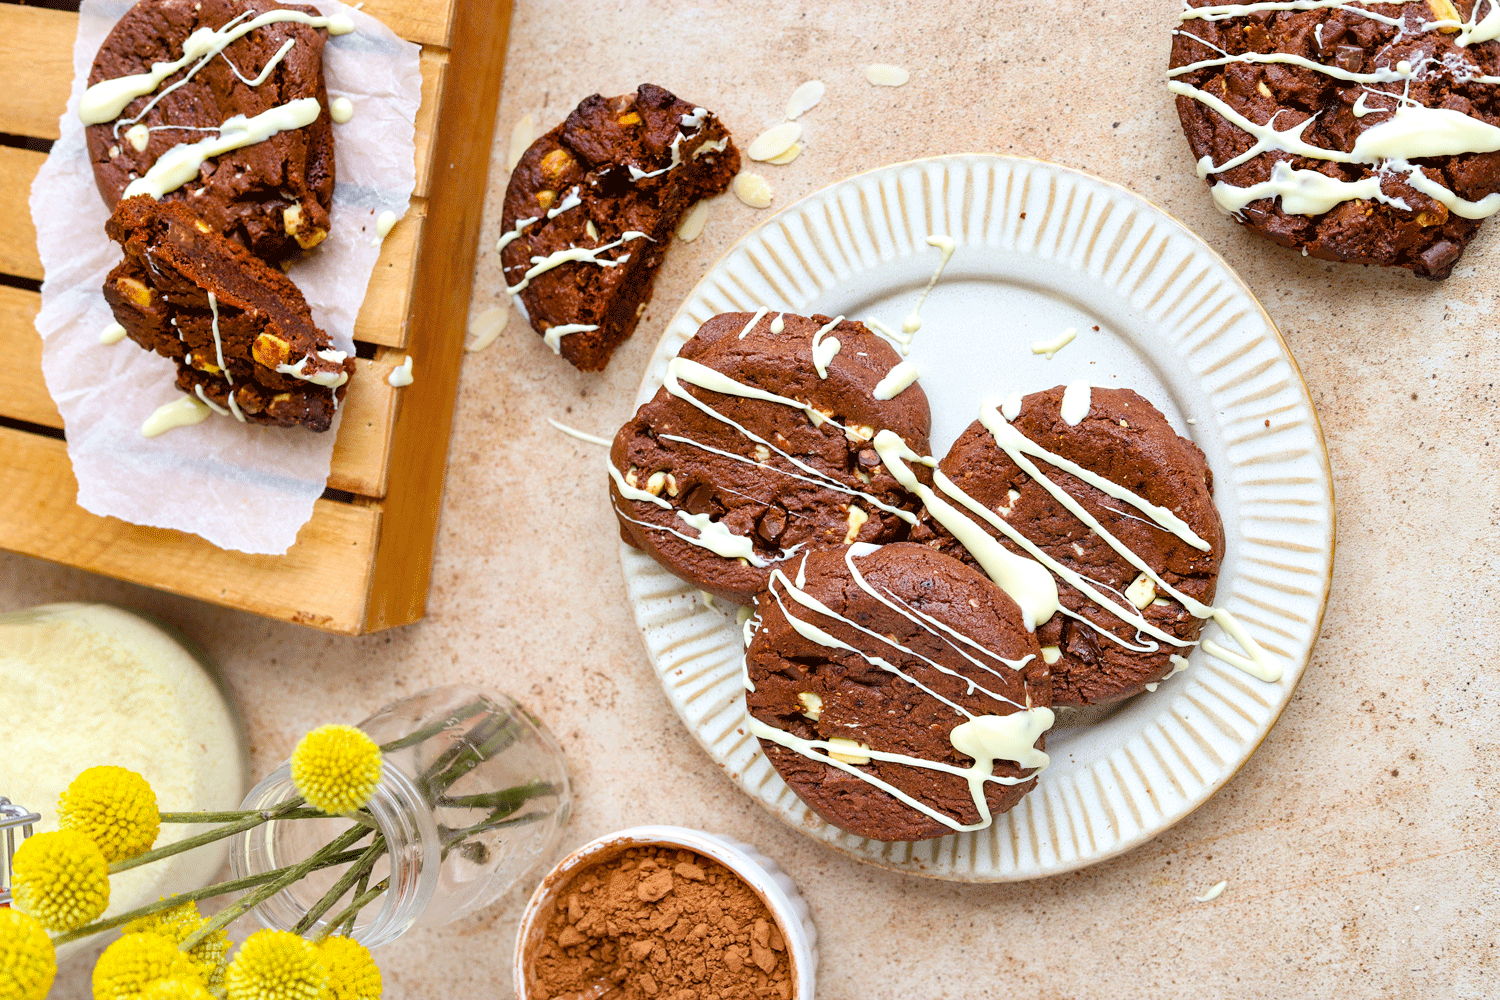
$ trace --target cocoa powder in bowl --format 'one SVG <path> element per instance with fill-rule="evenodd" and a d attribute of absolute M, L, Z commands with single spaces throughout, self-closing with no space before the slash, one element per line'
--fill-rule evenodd
<path fill-rule="evenodd" d="M 556 895 L 554 911 L 533 935 L 525 963 L 529 1000 L 791 1000 L 794 978 L 790 955 L 775 919 L 758 893 L 724 865 L 689 850 L 660 844 L 635 846 L 599 857 L 572 875 Z"/>

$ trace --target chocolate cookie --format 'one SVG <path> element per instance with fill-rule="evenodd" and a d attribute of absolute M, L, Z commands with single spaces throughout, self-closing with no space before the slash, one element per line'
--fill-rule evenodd
<path fill-rule="evenodd" d="M 749 604 L 775 565 L 815 547 L 905 540 L 920 505 L 884 468 L 870 443 L 879 430 L 890 429 L 915 449 L 926 449 L 931 416 L 921 387 L 911 384 L 889 399 L 876 399 L 875 389 L 900 360 L 888 344 L 856 322 L 762 312 L 721 314 L 706 322 L 669 365 L 667 384 L 622 427 L 613 441 L 611 494 L 625 541 L 648 552 L 667 569 L 701 589 L 739 604 Z M 825 365 L 826 379 L 814 363 L 814 340 Z M 826 358 L 836 341 L 839 351 Z"/>
<path fill-rule="evenodd" d="M 774 575 L 759 598 L 747 655 L 749 728 L 786 784 L 825 820 L 857 835 L 883 841 L 913 841 L 989 825 L 990 817 L 1010 809 L 1034 786 L 1033 769 L 1046 763 L 1043 734 L 1052 721 L 1050 681 L 1035 637 L 1026 630 L 1019 607 L 980 572 L 923 545 L 898 544 L 817 551 Z M 980 784 L 988 816 L 975 803 Z M 933 764 L 973 772 L 966 775 L 933 768 Z M 901 761 L 872 754 L 901 755 Z"/>
<path fill-rule="evenodd" d="M 125 259 L 108 275 L 103 292 L 117 320 L 137 344 L 178 362 L 177 388 L 244 422 L 327 430 L 355 367 L 353 359 L 334 349 L 328 336 L 313 324 L 305 299 L 288 276 L 217 233 L 179 204 L 137 196 L 121 202 L 106 226 L 109 236 L 124 247 Z"/>
<path fill-rule="evenodd" d="M 219 138 L 220 127 L 239 115 L 249 119 L 284 106 L 316 115 L 308 125 L 275 131 L 264 139 L 209 157 L 182 183 L 176 178 L 156 188 L 176 184 L 160 197 L 184 203 L 217 233 L 230 237 L 268 261 L 277 262 L 318 244 L 328 233 L 330 204 L 335 182 L 333 139 L 322 69 L 326 29 L 290 19 L 263 24 L 232 41 L 216 55 L 212 46 L 147 92 L 130 100 L 114 115 L 107 101 L 93 114 L 95 102 L 85 95 L 85 121 L 108 116 L 86 128 L 88 149 L 98 186 L 107 204 L 114 207 L 134 181 L 152 187 L 150 169 L 173 148 Z M 181 61 L 188 38 L 201 31 L 191 48 L 215 30 L 233 33 L 269 12 L 290 11 L 322 20 L 314 7 L 278 4 L 270 0 L 142 0 L 120 19 L 101 46 L 88 77 L 90 86 L 152 71 L 153 64 Z"/>
<path fill-rule="evenodd" d="M 512 295 L 519 295 L 533 327 L 558 354 L 583 371 L 603 370 L 616 347 L 631 335 L 649 299 L 655 275 L 682 213 L 697 200 L 723 192 L 739 169 L 740 157 L 725 127 L 714 115 L 648 82 L 633 94 L 607 99 L 596 94 L 583 100 L 563 123 L 536 141 L 517 163 L 506 192 L 499 244 L 504 278 Z"/>
<path fill-rule="evenodd" d="M 1306 10 L 1272 10 L 1253 4 L 1242 10 L 1210 0 L 1191 0 L 1173 40 L 1170 85 L 1189 144 L 1219 208 L 1263 236 L 1321 259 L 1403 267 L 1434 280 L 1447 276 L 1484 218 L 1500 209 L 1500 94 L 1494 81 L 1500 70 L 1500 43 L 1477 24 L 1476 0 L 1431 0 L 1402 3 L 1333 3 Z"/>
<path fill-rule="evenodd" d="M 939 464 L 939 469 L 959 490 L 1009 525 L 1050 561 L 1062 610 L 1037 628 L 1037 637 L 1051 666 L 1054 704 L 1070 706 L 1105 703 L 1134 694 L 1171 673 L 1199 634 L 1203 622 L 1165 592 L 1001 448 L 992 429 L 977 421 L 962 434 Z M 1212 500 L 1212 475 L 1199 448 L 1178 436 L 1152 404 L 1131 390 L 1094 388 L 1084 397 L 1078 389 L 1058 387 L 1008 402 L 1003 410 L 1011 428 L 1034 445 L 1165 511 L 1163 521 L 1180 520 L 1191 542 L 1151 519 L 1154 513 L 1056 466 L 1043 455 L 1022 453 L 1022 457 L 1175 590 L 1202 604 L 1211 604 L 1224 551 L 1223 527 Z M 968 562 L 973 557 L 930 517 L 913 536 Z M 965 514 L 1018 555 L 1037 555 L 968 510 Z M 1081 414 L 1063 403 L 1066 395 L 1086 406 Z"/>

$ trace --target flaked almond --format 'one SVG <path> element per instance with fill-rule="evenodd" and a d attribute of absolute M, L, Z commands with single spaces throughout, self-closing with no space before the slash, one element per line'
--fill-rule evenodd
<path fill-rule="evenodd" d="M 768 129 L 755 139 L 745 150 L 746 156 L 751 160 L 764 161 L 784 153 L 795 145 L 802 133 L 802 125 L 788 120 Z"/>
<path fill-rule="evenodd" d="M 902 66 L 890 64 L 870 64 L 866 70 L 866 78 L 872 85 L 894 87 L 898 87 L 907 83 L 910 77 L 909 71 Z"/>
<path fill-rule="evenodd" d="M 825 84 L 820 80 L 810 80 L 796 88 L 788 100 L 785 116 L 789 121 L 796 119 L 820 103 L 825 93 Z"/>
<path fill-rule="evenodd" d="M 700 236 L 708 219 L 710 208 L 707 200 L 700 200 L 691 206 L 679 222 L 676 232 L 677 237 L 684 242 L 691 242 Z"/>
<path fill-rule="evenodd" d="M 767 159 L 766 162 L 778 165 L 782 165 L 789 164 L 799 156 L 805 147 L 802 143 L 798 143 L 779 155 Z"/>
<path fill-rule="evenodd" d="M 471 352 L 481 350 L 493 343 L 503 331 L 508 323 L 510 309 L 508 304 L 487 309 L 474 316 L 469 325 L 469 333 L 475 338 L 466 346 L 466 350 Z"/>
<path fill-rule="evenodd" d="M 757 174 L 745 172 L 737 175 L 733 183 L 733 189 L 736 196 L 741 202 L 750 207 L 761 209 L 768 207 L 772 202 L 774 196 L 772 187 L 765 178 Z"/>
<path fill-rule="evenodd" d="M 507 170 L 513 171 L 521 158 L 534 140 L 535 122 L 533 116 L 529 113 L 522 116 L 514 126 L 510 137 L 507 155 Z"/>

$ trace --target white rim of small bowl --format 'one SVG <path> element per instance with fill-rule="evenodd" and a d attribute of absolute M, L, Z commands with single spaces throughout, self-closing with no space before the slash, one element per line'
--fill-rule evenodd
<path fill-rule="evenodd" d="M 629 828 L 598 837 L 573 851 L 550 871 L 532 895 L 520 920 L 513 959 L 514 988 L 518 1000 L 531 998 L 526 978 L 525 958 L 528 942 L 540 934 L 552 913 L 560 888 L 586 864 L 604 856 L 641 846 L 660 845 L 691 850 L 724 865 L 744 881 L 766 905 L 781 932 L 793 967 L 793 1000 L 814 1000 L 818 957 L 817 932 L 806 903 L 795 884 L 776 862 L 751 845 L 729 837 L 683 827 L 660 825 L 649 825 Z"/>
<path fill-rule="evenodd" d="M 1076 778 L 1053 777 L 1054 792 L 1031 794 L 1001 820 L 1007 828 L 981 838 L 963 834 L 913 843 L 873 843 L 827 825 L 794 796 L 744 732 L 739 675 L 711 661 L 744 654 L 735 629 L 718 625 L 695 607 L 695 590 L 622 542 L 622 568 L 638 627 L 663 687 L 689 732 L 741 788 L 783 823 L 852 857 L 897 871 L 967 882 L 1013 881 L 1059 874 L 1119 855 L 1160 834 L 1206 802 L 1245 765 L 1286 708 L 1309 661 L 1326 611 L 1336 540 L 1331 468 L 1311 394 L 1282 335 L 1249 286 L 1197 233 L 1139 194 L 1088 172 L 1032 158 L 984 153 L 957 153 L 889 164 L 837 181 L 783 208 L 737 240 L 683 300 L 644 371 L 638 404 L 654 396 L 668 360 L 708 315 L 784 300 L 777 308 L 809 313 L 816 298 L 843 279 L 841 266 L 821 266 L 789 242 L 796 227 L 821 226 L 819 212 L 841 211 L 842 197 L 866 199 L 847 210 L 869 214 L 921 186 L 924 196 L 874 240 L 879 262 L 907 258 L 923 233 L 942 220 L 983 231 L 983 243 L 1023 253 L 1105 293 L 1099 308 L 1132 311 L 1149 322 L 1153 337 L 1177 335 L 1173 363 L 1203 384 L 1181 416 L 1195 415 L 1219 485 L 1243 490 L 1273 482 L 1301 482 L 1292 515 L 1265 516 L 1232 506 L 1225 520 L 1280 521 L 1319 537 L 1289 546 L 1284 539 L 1248 538 L 1235 548 L 1220 582 L 1222 600 L 1288 668 L 1273 692 L 1231 667 L 1212 667 L 1221 680 L 1206 690 L 1192 671 L 1169 683 L 1170 711 Z M 1015 178 L 1015 189 L 993 190 L 977 222 L 965 186 L 982 170 Z M 1272 434 L 1294 429 L 1295 444 L 1274 446 L 1242 432 L 1251 409 L 1255 419 L 1292 410 Z M 845 255 L 855 271 L 869 255 L 822 231 L 812 255 Z M 1247 325 L 1255 328 L 1231 350 L 1220 335 Z M 1199 753 L 1219 733 L 1238 745 Z M 808 274 L 778 285 L 772 278 L 799 266 Z M 1287 593 L 1301 614 L 1274 606 Z M 1222 325 L 1190 340 L 1210 317 Z M 1249 589 L 1250 597 L 1224 596 L 1239 585 Z M 988 221 L 991 211 L 1006 212 L 1004 225 Z M 1208 449 L 1202 433 L 1219 437 Z M 1231 447 L 1251 460 L 1226 456 Z"/>

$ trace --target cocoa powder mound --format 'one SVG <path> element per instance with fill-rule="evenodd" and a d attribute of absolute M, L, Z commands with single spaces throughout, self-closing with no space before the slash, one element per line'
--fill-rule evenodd
<path fill-rule="evenodd" d="M 531 995 L 538 1000 L 790 1000 L 792 989 L 791 963 L 783 936 L 763 901 L 745 882 L 724 866 L 688 850 L 655 845 L 636 848 L 586 867 L 572 877 L 557 896 L 557 907 L 527 962 Z"/>

